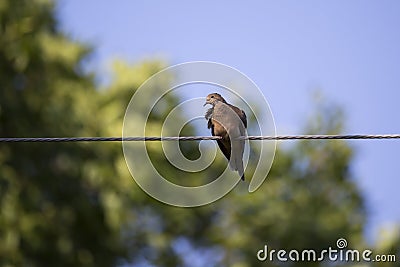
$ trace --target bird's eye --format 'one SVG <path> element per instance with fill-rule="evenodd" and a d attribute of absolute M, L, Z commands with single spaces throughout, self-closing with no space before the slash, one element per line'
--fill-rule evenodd
<path fill-rule="evenodd" d="M 214 98 L 214 96 L 211 96 L 211 98 Z"/>

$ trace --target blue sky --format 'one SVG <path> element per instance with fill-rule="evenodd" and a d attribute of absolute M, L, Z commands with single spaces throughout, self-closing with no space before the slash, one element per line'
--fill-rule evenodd
<path fill-rule="evenodd" d="M 317 89 L 322 91 L 326 98 L 343 106 L 347 116 L 346 133 L 400 133 L 398 103 L 400 96 L 400 2 L 395 0 L 367 1 L 356 0 L 320 1 L 252 1 L 247 3 L 240 1 L 128 1 L 60 0 L 57 10 L 62 29 L 76 39 L 93 44 L 96 49 L 92 60 L 86 67 L 105 77 L 112 59 L 119 58 L 134 63 L 147 58 L 162 57 L 172 64 L 200 60 L 220 62 L 238 69 L 251 78 L 261 88 L 269 103 L 274 115 L 278 134 L 298 134 L 306 118 L 310 115 L 311 95 Z M 351 145 L 355 148 L 354 173 L 361 188 L 366 196 L 370 215 L 367 236 L 375 239 L 380 227 L 400 222 L 399 163 L 400 140 L 382 141 L 352 141 Z"/>

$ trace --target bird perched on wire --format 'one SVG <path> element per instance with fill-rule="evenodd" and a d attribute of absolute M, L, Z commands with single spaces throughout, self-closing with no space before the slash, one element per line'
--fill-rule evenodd
<path fill-rule="evenodd" d="M 237 107 L 230 104 L 218 93 L 212 93 L 207 96 L 205 105 L 209 104 L 213 106 L 209 109 L 208 109 L 205 115 L 206 120 L 208 120 L 208 128 L 211 129 L 211 134 L 214 136 L 218 136 L 222 137 L 217 142 L 220 149 L 229 162 L 229 165 L 231 169 L 238 172 L 242 180 L 245 180 L 243 161 L 243 157 L 245 142 L 243 139 L 237 139 L 238 137 L 246 135 L 247 119 L 245 112 Z"/>

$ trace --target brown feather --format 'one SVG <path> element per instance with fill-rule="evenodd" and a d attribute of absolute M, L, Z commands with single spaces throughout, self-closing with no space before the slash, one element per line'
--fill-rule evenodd
<path fill-rule="evenodd" d="M 213 136 L 220 136 L 224 139 L 218 140 L 217 139 L 217 143 L 220 149 L 228 160 L 230 160 L 231 150 L 231 146 L 229 137 L 224 127 L 222 127 L 219 123 L 212 119 L 208 120 L 208 125 L 211 126 L 211 132 Z"/>
<path fill-rule="evenodd" d="M 231 144 L 230 140 L 229 135 L 226 129 L 217 121 L 213 119 L 213 115 L 215 103 L 209 103 L 214 99 L 220 101 L 227 105 L 238 115 L 242 122 L 244 127 L 247 128 L 247 118 L 245 112 L 237 107 L 227 103 L 224 98 L 220 95 L 216 93 L 207 96 L 207 100 L 210 99 L 208 103 L 213 105 L 213 108 L 208 110 L 205 116 L 208 121 L 207 126 L 211 131 L 212 136 L 219 136 L 223 139 L 217 140 L 217 143 L 221 151 L 229 162 L 231 159 Z M 243 180 L 245 179 L 243 169 L 241 179 Z"/>
<path fill-rule="evenodd" d="M 247 127 L 247 118 L 245 112 L 237 107 L 230 104 L 227 104 L 232 108 L 230 109 L 234 110 L 239 117 L 243 123 L 243 125 L 244 125 L 246 129 Z"/>

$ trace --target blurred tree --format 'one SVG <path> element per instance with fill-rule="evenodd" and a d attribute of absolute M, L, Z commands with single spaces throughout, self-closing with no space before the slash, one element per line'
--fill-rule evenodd
<path fill-rule="evenodd" d="M 153 204 L 161 210 L 164 206 L 150 199 L 134 184 L 126 167 L 120 144 L 51 143 L 45 144 L 26 143 L 22 144 L 1 143 L 0 151 L 0 266 L 116 266 L 124 259 L 142 258 L 150 250 L 164 251 L 159 255 L 155 253 L 154 259 L 161 258 L 172 265 L 179 262 L 179 258 L 170 246 L 173 235 L 159 235 L 157 229 L 158 210 L 153 208 Z M 114 76 L 112 85 L 101 90 L 96 90 L 92 75 L 82 72 L 82 63 L 90 54 L 90 48 L 71 41 L 58 30 L 54 15 L 54 5 L 52 1 L 34 0 L 0 1 L 0 136 L 20 136 L 117 136 L 121 134 L 122 123 L 126 106 L 135 89 L 149 77 L 165 66 L 159 62 L 148 62 L 132 67 L 118 61 L 114 65 Z M 152 114 L 148 124 L 161 125 L 166 109 L 159 114 Z M 164 101 L 174 106 L 175 98 L 167 96 Z M 195 151 L 195 144 L 185 144 L 185 150 Z M 152 155 L 156 161 L 159 153 L 153 150 Z M 172 173 L 172 167 L 160 168 Z M 164 157 L 157 160 L 163 163 Z"/>
<path fill-rule="evenodd" d="M 255 253 L 266 245 L 273 249 L 294 249 L 313 248 L 318 250 L 335 247 L 337 238 L 346 238 L 352 247 L 364 247 L 362 232 L 366 216 L 363 199 L 353 179 L 350 167 L 353 152 L 347 143 L 340 141 L 303 141 L 287 149 L 278 151 L 269 177 L 261 188 L 253 194 L 243 194 L 241 190 L 235 190 L 219 201 L 201 208 L 187 209 L 167 206 L 152 199 L 142 192 L 130 177 L 119 144 L 109 143 L 0 144 L 0 266 L 149 266 L 260 266 Z M 125 109 L 131 96 L 141 83 L 165 66 L 159 61 L 151 61 L 132 66 L 120 61 L 115 61 L 111 85 L 97 90 L 92 75 L 82 72 L 82 65 L 91 53 L 88 47 L 71 41 L 58 30 L 54 14 L 54 3 L 44 0 L 2 0 L 0 6 L 0 136 L 120 136 Z M 160 151 L 160 144 L 149 145 L 150 155 L 161 171 L 172 180 L 190 185 L 202 184 L 220 172 L 226 163 L 217 161 L 207 171 L 193 175 L 194 179 L 182 181 L 185 175 L 169 165 Z M 309 133 L 338 133 L 342 130 L 343 114 L 336 106 L 320 105 L 304 130 Z M 169 94 L 164 100 L 169 104 L 150 115 L 149 124 L 156 134 L 165 116 L 178 100 Z M 327 263 L 275 262 L 264 263 L 269 266 L 323 266 Z M 199 153 L 196 142 L 185 142 L 181 147 L 186 155 L 195 158 Z M 379 245 L 381 251 L 399 251 L 398 237 L 390 247 Z M 190 135 L 194 130 L 186 126 L 181 135 Z"/>
<path fill-rule="evenodd" d="M 113 197 L 117 190 L 108 176 L 113 172 L 112 167 L 103 172 L 102 167 L 109 160 L 108 149 L 86 149 L 86 144 L 0 144 L 0 266 L 110 266 L 116 263 L 117 257 L 125 255 L 126 250 L 120 242 L 119 232 L 112 209 L 117 202 Z M 98 104 L 96 100 L 97 95 L 90 75 L 84 74 L 81 69 L 82 60 L 88 55 L 89 49 L 71 41 L 58 31 L 53 13 L 53 3 L 49 1 L 6 0 L 0 2 L 0 136 L 75 136 L 101 132 L 99 117 L 95 113 Z"/>
<path fill-rule="evenodd" d="M 382 267 L 386 267 L 397 266 L 400 258 L 400 226 L 390 226 L 386 228 L 383 228 L 380 232 L 378 239 L 376 243 L 373 248 L 367 248 L 374 252 L 371 257 L 374 260 L 376 255 L 380 255 L 376 262 L 372 262 L 371 266 Z"/>
<path fill-rule="evenodd" d="M 116 179 L 118 171 L 123 163 L 119 144 L 104 144 L 100 145 L 76 143 L 54 144 L 0 144 L 0 266 L 114 266 L 128 251 L 121 239 L 121 226 L 127 206 L 125 202 L 130 198 L 128 183 L 132 184 L 128 175 L 121 179 Z M 8 0 L 0 2 L 0 136 L 76 136 L 107 135 L 112 127 L 120 127 L 124 108 L 127 104 L 126 95 L 115 95 L 111 91 L 106 98 L 95 89 L 92 75 L 83 73 L 81 66 L 90 51 L 86 46 L 72 42 L 57 30 L 52 1 L 34 0 Z M 159 69 L 157 64 L 149 64 L 149 68 L 138 69 L 138 76 L 148 77 Z"/>

